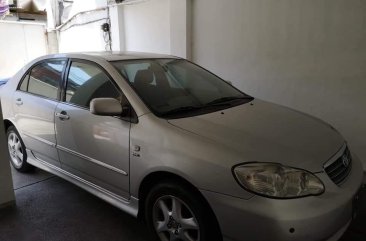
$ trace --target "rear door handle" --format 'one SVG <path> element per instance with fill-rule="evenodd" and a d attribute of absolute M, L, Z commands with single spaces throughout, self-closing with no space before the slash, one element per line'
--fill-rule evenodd
<path fill-rule="evenodd" d="M 23 105 L 23 102 L 21 98 L 17 98 L 15 102 L 17 104 L 15 105 L 19 105 L 17 106 Z"/>
<path fill-rule="evenodd" d="M 62 111 L 60 112 L 56 112 L 55 115 L 57 117 L 61 120 L 69 120 L 70 118 L 70 116 L 68 116 L 66 111 Z"/>

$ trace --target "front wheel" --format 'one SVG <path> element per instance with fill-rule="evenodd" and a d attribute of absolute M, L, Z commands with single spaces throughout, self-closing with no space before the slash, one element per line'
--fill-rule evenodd
<path fill-rule="evenodd" d="M 164 241 L 218 241 L 222 239 L 217 223 L 213 214 L 207 205 L 198 194 L 187 188 L 176 184 L 162 183 L 152 188 L 146 199 L 145 208 L 145 219 L 150 232 L 155 238 L 155 240 Z"/>
<path fill-rule="evenodd" d="M 27 155 L 25 146 L 18 132 L 15 127 L 11 126 L 10 126 L 7 131 L 8 151 L 9 151 L 10 159 L 12 165 L 17 171 L 22 172 L 26 172 L 31 171 L 32 167 L 31 165 L 27 163 Z"/>

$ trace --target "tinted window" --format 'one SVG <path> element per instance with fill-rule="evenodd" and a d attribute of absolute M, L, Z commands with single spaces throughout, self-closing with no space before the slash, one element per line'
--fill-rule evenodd
<path fill-rule="evenodd" d="M 18 88 L 23 91 L 27 91 L 28 88 L 29 74 L 28 72 L 27 74 L 23 79 L 21 86 Z"/>
<path fill-rule="evenodd" d="M 42 63 L 34 67 L 31 71 L 28 87 L 28 92 L 31 93 L 53 99 L 57 99 L 58 94 L 58 90 L 59 84 L 62 78 L 62 73 L 66 60 L 51 60 Z M 21 88 L 25 88 L 23 85 Z"/>
<path fill-rule="evenodd" d="M 118 91 L 104 71 L 96 65 L 82 62 L 73 62 L 70 68 L 68 77 L 68 81 L 66 91 L 66 102 L 78 105 L 84 107 L 88 107 L 92 99 L 97 98 L 114 98 L 118 99 L 122 97 L 119 91 Z"/>
<path fill-rule="evenodd" d="M 185 116 L 185 114 L 194 115 L 192 112 L 199 114 L 217 110 L 218 109 L 229 108 L 233 106 L 246 103 L 252 99 L 252 98 L 236 89 L 218 77 L 200 67 L 182 59 L 144 59 L 140 60 L 117 61 L 112 63 L 121 74 L 129 81 L 131 85 L 153 112 L 159 116 L 168 117 L 175 115 Z"/>

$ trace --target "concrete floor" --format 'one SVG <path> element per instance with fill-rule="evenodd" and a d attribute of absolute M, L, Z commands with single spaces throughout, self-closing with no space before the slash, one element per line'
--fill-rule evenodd
<path fill-rule="evenodd" d="M 114 207 L 95 197 L 74 185 L 54 176 L 37 169 L 34 173 L 26 174 L 17 173 L 12 169 L 16 197 L 17 207 L 0 210 L 0 241 L 6 241 L 107 241 L 138 241 L 149 240 L 144 226 L 135 219 Z M 366 240 L 366 195 L 362 195 L 361 200 L 362 204 L 360 208 L 358 217 L 353 222 L 341 241 L 362 241 Z"/>
<path fill-rule="evenodd" d="M 70 183 L 40 170 L 36 169 L 34 173 L 26 174 L 22 174 L 13 170 L 13 176 L 17 207 L 0 210 L 0 241 L 108 241 L 144 241 L 149 240 L 143 225 L 139 223 L 136 219 Z"/>

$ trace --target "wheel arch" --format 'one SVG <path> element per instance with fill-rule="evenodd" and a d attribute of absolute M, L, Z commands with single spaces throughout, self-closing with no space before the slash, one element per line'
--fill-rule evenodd
<path fill-rule="evenodd" d="M 139 187 L 138 196 L 139 200 L 143 200 L 146 196 L 150 188 L 155 185 L 162 182 L 171 182 L 184 185 L 185 186 L 189 186 L 191 190 L 194 190 L 195 192 L 199 192 L 197 188 L 192 184 L 184 178 L 174 173 L 166 171 L 157 171 L 150 173 L 146 176 L 145 176 L 141 182 Z"/>
<path fill-rule="evenodd" d="M 215 224 L 220 231 L 221 232 L 220 226 L 216 216 L 210 204 L 202 194 L 197 187 L 184 178 L 174 173 L 166 171 L 158 171 L 148 174 L 141 182 L 139 188 L 138 195 L 139 203 L 138 218 L 141 219 L 143 218 L 145 210 L 145 201 L 148 193 L 151 188 L 155 185 L 159 183 L 166 182 L 173 183 L 184 186 L 186 188 L 187 188 L 201 199 L 209 210 L 211 214 L 215 221 Z"/>
<path fill-rule="evenodd" d="M 5 119 L 4 122 L 5 131 L 7 131 L 10 126 L 14 126 L 16 128 L 14 124 L 12 123 L 14 122 L 9 121 L 11 120 Z"/>

